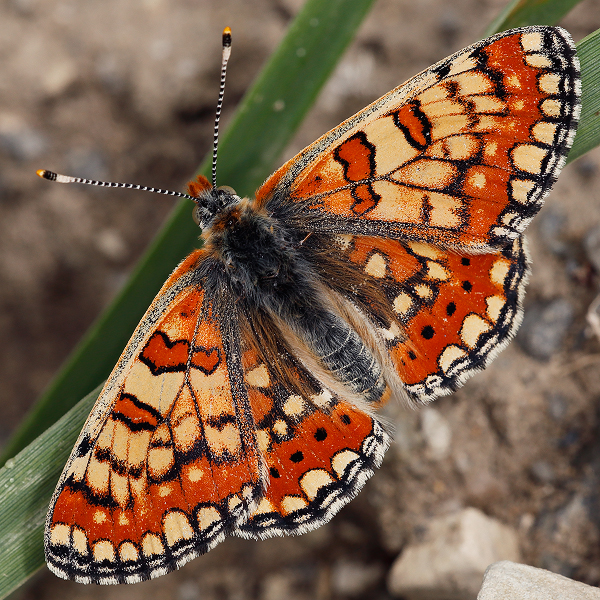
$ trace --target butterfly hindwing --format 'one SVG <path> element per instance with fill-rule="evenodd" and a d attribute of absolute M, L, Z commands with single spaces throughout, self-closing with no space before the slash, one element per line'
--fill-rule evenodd
<path fill-rule="evenodd" d="M 506 246 L 522 233 L 537 211 L 561 169 L 573 140 L 579 113 L 579 65 L 571 37 L 561 28 L 529 27 L 501 33 L 475 44 L 438 63 L 386 95 L 315 142 L 272 175 L 257 193 L 257 200 L 292 225 L 311 231 L 373 235 L 440 244 L 469 249 Z"/>
<path fill-rule="evenodd" d="M 258 443 L 268 470 L 268 483 L 263 497 L 247 522 L 239 525 L 235 533 L 241 537 L 261 539 L 277 535 L 304 533 L 325 523 L 358 493 L 375 468 L 379 466 L 389 443 L 389 436 L 374 417 L 338 397 L 310 375 L 307 369 L 289 354 L 280 353 L 280 360 L 289 362 L 288 368 L 303 384 L 292 389 L 276 377 L 269 365 L 264 363 L 251 348 L 244 355 L 245 377 L 249 399 L 256 424 Z"/>
<path fill-rule="evenodd" d="M 246 519 L 265 484 L 251 416 L 248 412 L 240 379 L 239 353 L 235 351 L 234 327 L 222 327 L 223 316 L 214 313 L 215 298 L 206 298 L 196 266 L 202 262 L 202 250 L 191 255 L 168 280 L 145 316 L 108 381 L 85 426 L 62 475 L 53 498 L 46 526 L 45 543 L 48 565 L 58 575 L 86 583 L 133 582 L 155 577 L 178 567 L 222 541 L 226 533 Z"/>

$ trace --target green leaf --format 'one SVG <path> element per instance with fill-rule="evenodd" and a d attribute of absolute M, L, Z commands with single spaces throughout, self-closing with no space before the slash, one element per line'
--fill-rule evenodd
<path fill-rule="evenodd" d="M 568 156 L 568 161 L 571 162 L 600 144 L 600 30 L 596 30 L 577 44 L 577 53 L 580 60 L 582 79 L 582 109 L 578 128 L 574 143 Z"/>
<path fill-rule="evenodd" d="M 17 456 L 8 460 L 0 472 L 0 598 L 4 598 L 21 584 L 44 564 L 43 541 L 43 528 L 50 498 L 57 481 L 86 418 L 100 390 L 98 387 L 72 409 Z"/>
<path fill-rule="evenodd" d="M 273 169 L 275 162 L 289 141 L 369 9 L 374 0 L 309 0 L 291 25 L 285 38 L 241 103 L 227 132 L 222 137 L 219 148 L 218 183 L 233 186 L 240 195 L 251 195 Z M 0 463 L 17 453 L 108 376 L 134 329 L 164 281 L 180 260 L 196 246 L 199 231 L 191 219 L 192 203 L 186 200 L 180 203 L 138 264 L 126 286 L 87 333 L 5 447 Z M 210 162 L 208 158 L 200 170 L 209 175 Z"/>
<path fill-rule="evenodd" d="M 513 28 L 536 24 L 543 25 L 554 25 L 576 5 L 582 0 L 513 0 L 487 28 L 484 37 L 490 36 L 498 32 Z"/>

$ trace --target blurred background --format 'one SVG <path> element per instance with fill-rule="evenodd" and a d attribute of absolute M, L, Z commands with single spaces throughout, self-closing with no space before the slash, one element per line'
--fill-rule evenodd
<path fill-rule="evenodd" d="M 141 193 L 49 184 L 35 177 L 35 169 L 44 168 L 74 175 L 181 190 L 211 147 L 214 112 L 218 87 L 222 29 L 229 24 L 234 35 L 223 118 L 225 128 L 232 111 L 302 5 L 302 0 L 105 0 L 98 2 L 67 0 L 4 0 L 0 5 L 0 419 L 0 443 L 4 443 L 84 332 L 122 285 L 134 264 L 174 204 L 171 199 Z M 600 454 L 599 450 L 600 342 L 585 317 L 600 288 L 600 152 L 596 149 L 566 168 L 529 232 L 533 271 L 526 300 L 526 319 L 517 339 L 486 371 L 469 381 L 459 392 L 417 412 L 402 412 L 398 406 L 387 407 L 387 417 L 396 423 L 396 439 L 381 469 L 352 503 L 327 525 L 305 536 L 256 542 L 231 539 L 172 575 L 131 587 L 96 588 L 59 580 L 45 570 L 17 595 L 24 599 L 158 598 L 184 600 L 240 599 L 387 598 L 402 593 L 386 581 L 399 552 L 424 539 L 432 522 L 472 506 L 508 528 L 520 547 L 520 560 L 596 585 L 600 582 Z M 429 65 L 476 40 L 504 6 L 503 0 L 379 0 L 281 161 L 288 158 L 354 112 Z M 585 0 L 561 22 L 577 41 L 600 26 L 600 0 Z"/>

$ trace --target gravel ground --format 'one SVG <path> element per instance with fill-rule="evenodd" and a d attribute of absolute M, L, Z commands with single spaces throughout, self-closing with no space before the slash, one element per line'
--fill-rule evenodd
<path fill-rule="evenodd" d="M 171 208 L 171 200 L 141 194 L 50 185 L 34 176 L 38 167 L 79 175 L 181 189 L 211 145 L 222 27 L 230 24 L 234 33 L 224 123 L 302 3 L 298 0 L 156 0 L 84 2 L 65 0 L 7 0 L 0 4 L 0 332 L 4 341 L 0 363 L 0 442 L 6 439 L 92 321 L 113 296 Z M 600 343 L 584 317 L 600 288 L 600 152 L 596 150 L 565 169 L 540 216 L 532 224 L 529 235 L 533 266 L 522 331 L 487 371 L 470 380 L 459 392 L 420 412 L 405 413 L 396 405 L 385 410 L 397 426 L 396 440 L 382 467 L 357 498 L 328 525 L 302 537 L 255 542 L 232 539 L 168 577 L 131 587 L 97 588 L 61 581 L 44 570 L 19 596 L 46 600 L 143 598 L 190 600 L 234 599 L 387 598 L 385 579 L 392 562 L 405 545 L 419 538 L 432 519 L 471 505 L 516 530 L 524 562 L 595 585 L 600 583 L 599 439 Z M 504 4 L 498 0 L 423 0 L 379 0 L 333 77 L 282 159 L 289 157 L 349 115 L 430 64 L 480 38 L 486 26 Z M 600 26 L 600 0 L 587 0 L 561 22 L 579 40 Z"/>

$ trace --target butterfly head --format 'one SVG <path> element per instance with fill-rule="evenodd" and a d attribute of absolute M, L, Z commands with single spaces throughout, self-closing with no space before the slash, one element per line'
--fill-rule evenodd
<path fill-rule="evenodd" d="M 191 181 L 188 185 L 188 194 L 194 198 L 196 205 L 193 211 L 193 219 L 203 231 L 211 227 L 217 218 L 227 212 L 229 208 L 240 203 L 241 199 L 231 187 L 227 186 L 221 186 L 214 188 L 205 176 L 199 175 L 196 180 Z"/>

